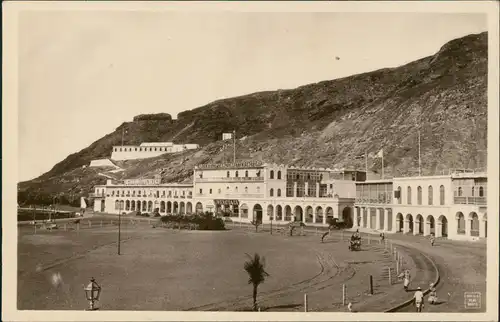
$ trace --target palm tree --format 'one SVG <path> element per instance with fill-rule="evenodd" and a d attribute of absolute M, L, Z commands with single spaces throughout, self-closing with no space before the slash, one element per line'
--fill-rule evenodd
<path fill-rule="evenodd" d="M 244 270 L 248 273 L 249 277 L 248 284 L 253 284 L 253 310 L 257 312 L 257 289 L 260 284 L 264 282 L 266 277 L 270 276 L 265 270 L 265 258 L 260 256 L 259 254 L 255 253 L 253 257 L 248 254 L 245 254 L 248 256 L 249 260 L 244 263 Z"/>

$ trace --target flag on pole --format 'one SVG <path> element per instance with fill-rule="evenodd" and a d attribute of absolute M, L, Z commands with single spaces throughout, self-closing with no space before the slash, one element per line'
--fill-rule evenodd
<path fill-rule="evenodd" d="M 222 136 L 222 140 L 228 140 L 233 138 L 233 133 L 223 133 Z"/>
<path fill-rule="evenodd" d="M 382 149 L 377 153 L 377 157 L 382 158 L 383 158 L 383 149 Z"/>

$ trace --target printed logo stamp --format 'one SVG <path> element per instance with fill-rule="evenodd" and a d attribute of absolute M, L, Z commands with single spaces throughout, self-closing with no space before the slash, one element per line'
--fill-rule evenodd
<path fill-rule="evenodd" d="M 464 292 L 464 294 L 465 308 L 470 309 L 480 309 L 481 307 L 481 293 L 479 292 Z"/>

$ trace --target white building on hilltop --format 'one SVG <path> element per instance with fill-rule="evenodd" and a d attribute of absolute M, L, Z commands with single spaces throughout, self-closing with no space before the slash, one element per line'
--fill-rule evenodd
<path fill-rule="evenodd" d="M 111 157 L 112 160 L 118 160 L 116 161 L 150 158 L 159 156 L 163 154 L 170 153 L 182 152 L 186 150 L 198 149 L 200 145 L 196 144 L 174 144 L 171 142 L 145 142 L 137 146 L 133 145 L 113 146 Z"/>

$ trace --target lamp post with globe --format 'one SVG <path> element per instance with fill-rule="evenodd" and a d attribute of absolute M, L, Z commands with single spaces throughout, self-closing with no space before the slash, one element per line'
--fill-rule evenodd
<path fill-rule="evenodd" d="M 91 311 L 99 309 L 95 307 L 95 302 L 99 300 L 101 292 L 101 286 L 97 283 L 93 277 L 92 277 L 89 284 L 85 287 L 84 288 L 86 298 L 89 302 L 89 307 L 87 310 Z"/>

